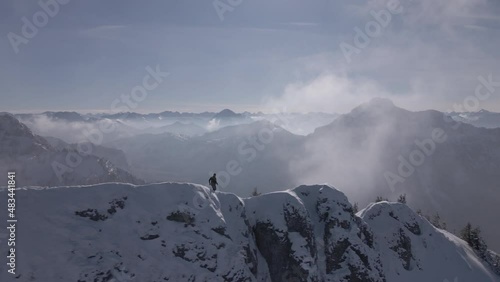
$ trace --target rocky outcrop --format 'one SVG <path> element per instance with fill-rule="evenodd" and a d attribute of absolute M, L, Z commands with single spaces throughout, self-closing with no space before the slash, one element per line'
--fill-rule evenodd
<path fill-rule="evenodd" d="M 405 205 L 384 202 L 371 205 L 356 215 L 344 194 L 327 185 L 301 186 L 291 190 L 242 199 L 230 193 L 214 193 L 205 186 L 190 184 L 166 183 L 139 186 L 113 183 L 91 186 L 48 189 L 22 189 L 17 192 L 17 202 L 22 203 L 17 211 L 19 233 L 16 254 L 19 258 L 17 268 L 16 281 L 122 281 L 220 281 L 241 282 L 266 281 L 323 282 L 442 281 L 460 275 L 462 281 L 499 281 L 462 241 L 445 231 L 439 231 Z M 9 273 L 1 272 L 0 281 L 12 281 Z M 0 191 L 0 201 L 6 202 L 7 193 Z M 0 220 L 6 220 L 5 215 L 0 213 Z"/>
<path fill-rule="evenodd" d="M 273 193 L 246 200 L 249 215 L 252 219 L 257 246 L 269 266 L 269 273 L 272 281 L 302 281 L 385 281 L 377 251 L 374 248 L 371 231 L 360 219 L 353 214 L 353 210 L 347 199 L 342 193 L 327 186 L 301 186 L 290 191 Z"/>

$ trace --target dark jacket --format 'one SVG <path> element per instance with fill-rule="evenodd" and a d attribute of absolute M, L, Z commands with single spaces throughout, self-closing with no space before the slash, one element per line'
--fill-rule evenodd
<path fill-rule="evenodd" d="M 215 191 L 215 186 L 218 185 L 217 180 L 215 176 L 212 176 L 211 178 L 210 176 L 209 183 L 212 187 Z"/>

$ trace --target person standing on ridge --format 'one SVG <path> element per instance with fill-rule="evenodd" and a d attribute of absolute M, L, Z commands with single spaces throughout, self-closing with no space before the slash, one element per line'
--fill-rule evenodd
<path fill-rule="evenodd" d="M 216 185 L 218 185 L 217 180 L 215 172 L 211 178 L 210 176 L 209 183 L 211 187 L 212 187 L 213 191 L 216 191 Z"/>

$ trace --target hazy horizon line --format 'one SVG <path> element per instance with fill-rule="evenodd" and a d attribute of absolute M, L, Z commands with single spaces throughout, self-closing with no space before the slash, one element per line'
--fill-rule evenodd
<path fill-rule="evenodd" d="M 253 115 L 262 114 L 266 115 L 281 114 L 315 114 L 338 115 L 347 114 L 356 108 L 373 100 L 372 100 L 358 104 L 358 105 L 344 112 L 334 112 L 312 111 L 307 112 L 293 111 L 274 111 L 262 110 L 256 111 L 246 110 L 240 111 L 236 110 L 232 110 L 232 107 L 227 107 L 217 111 L 209 110 L 202 111 L 190 110 L 173 110 L 173 109 L 161 111 L 125 111 L 115 112 L 108 110 L 86 109 L 75 109 L 57 110 L 53 109 L 39 110 L 18 110 L 0 111 L 0 113 L 23 114 L 32 114 L 34 115 L 48 113 L 61 113 L 65 112 L 70 113 L 77 113 L 81 115 L 109 115 L 130 114 L 149 115 L 160 114 L 168 112 L 170 113 L 191 114 L 217 114 L 225 110 L 229 110 L 237 114 L 249 114 Z M 419 110 L 410 109 L 397 105 L 390 99 L 382 98 L 391 101 L 395 107 L 407 110 L 413 112 L 418 112 L 434 110 L 444 113 L 476 113 L 484 111 L 492 113 L 496 113 L 500 114 L 500 111 L 495 111 L 487 110 L 483 108 L 476 111 L 445 111 L 434 108 L 430 108 Z"/>

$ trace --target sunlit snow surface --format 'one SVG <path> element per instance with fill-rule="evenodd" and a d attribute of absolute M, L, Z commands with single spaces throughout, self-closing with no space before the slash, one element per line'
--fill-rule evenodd
<path fill-rule="evenodd" d="M 354 277 L 363 277 L 364 281 L 455 281 L 499 281 L 462 240 L 447 232 L 436 229 L 406 206 L 401 204 L 383 202 L 372 205 L 355 215 L 344 193 L 325 185 L 301 186 L 291 190 L 242 199 L 230 193 L 212 192 L 206 187 L 193 184 L 165 183 L 137 186 L 126 184 L 111 183 L 91 186 L 64 187 L 47 189 L 22 189 L 17 191 L 17 263 L 15 277 L 7 273 L 5 263 L 0 264 L 0 281 L 353 281 Z M 5 228 L 0 230 L 0 253 L 6 254 Z M 4 190 L 0 194 L 0 203 L 7 203 L 6 194 Z M 1 213 L 1 222 L 6 222 L 6 213 Z"/>

